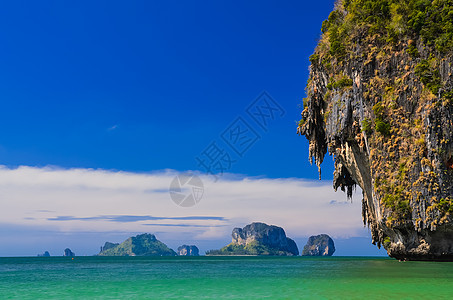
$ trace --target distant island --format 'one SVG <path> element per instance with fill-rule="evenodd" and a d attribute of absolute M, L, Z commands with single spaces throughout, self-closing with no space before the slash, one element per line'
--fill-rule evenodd
<path fill-rule="evenodd" d="M 180 256 L 199 256 L 199 250 L 197 246 L 193 245 L 183 245 L 177 248 L 177 255 Z"/>
<path fill-rule="evenodd" d="M 283 228 L 273 225 L 268 225 L 264 223 L 255 222 L 246 226 L 243 228 L 234 228 L 232 232 L 232 242 L 219 250 L 211 250 L 206 252 L 206 255 L 263 255 L 286 256 L 297 256 L 299 253 L 296 243 L 291 239 L 287 237 Z"/>
<path fill-rule="evenodd" d="M 72 249 L 66 248 L 64 251 L 64 252 L 63 256 L 68 257 L 74 257 L 75 255 L 75 253 L 70 250 Z"/>
<path fill-rule="evenodd" d="M 331 237 L 326 234 L 320 234 L 322 235 L 310 236 L 302 252 L 302 256 L 332 256 L 335 250 L 334 242 Z"/>
<path fill-rule="evenodd" d="M 36 256 L 41 257 L 50 257 L 51 256 L 49 252 L 47 251 L 46 250 L 43 254 L 39 254 Z"/>
<path fill-rule="evenodd" d="M 171 249 L 166 245 L 160 241 L 156 239 L 155 235 L 147 233 L 145 234 L 137 235 L 137 236 L 128 238 L 122 244 L 118 244 L 107 242 L 105 244 L 101 249 L 99 256 L 177 256 L 176 252 Z"/>

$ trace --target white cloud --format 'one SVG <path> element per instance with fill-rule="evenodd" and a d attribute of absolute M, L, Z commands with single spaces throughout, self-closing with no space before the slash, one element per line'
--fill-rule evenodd
<path fill-rule="evenodd" d="M 120 126 L 116 124 L 112 126 L 107 129 L 108 131 L 112 131 L 118 128 Z"/>
<path fill-rule="evenodd" d="M 311 181 L 293 178 L 286 179 L 242 178 L 235 176 L 229 176 L 236 179 L 221 179 L 215 183 L 209 176 L 201 176 L 205 186 L 204 196 L 196 206 L 185 208 L 173 203 L 167 191 L 172 180 L 177 173 L 170 170 L 153 173 L 140 173 L 87 169 L 62 169 L 53 167 L 39 168 L 23 166 L 15 169 L 0 167 L 0 218 L 3 223 L 21 226 L 43 226 L 66 232 L 92 231 L 97 232 L 162 232 L 167 237 L 184 235 L 193 240 L 203 240 L 228 237 L 233 227 L 242 226 L 253 221 L 258 221 L 282 226 L 290 237 L 298 237 L 321 233 L 327 233 L 335 237 L 363 236 L 366 232 L 363 228 L 361 218 L 361 191 L 356 192 L 351 203 L 344 203 L 346 195 L 340 192 L 334 193 L 330 181 Z M 133 222 L 129 217 L 118 218 L 118 216 L 147 216 L 172 218 L 152 220 L 141 219 Z M 205 216 L 222 217 L 226 219 L 171 219 L 189 216 Z M 148 224 L 179 224 L 185 226 L 157 226 Z M 65 217 L 66 220 L 50 220 L 58 217 Z M 192 228 L 185 225 L 197 225 Z"/>

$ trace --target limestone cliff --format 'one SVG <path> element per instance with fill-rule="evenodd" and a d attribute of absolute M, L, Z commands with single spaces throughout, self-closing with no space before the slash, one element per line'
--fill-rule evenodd
<path fill-rule="evenodd" d="M 453 204 L 453 86 L 452 78 L 453 48 L 453 2 L 449 0 L 340 0 L 334 10 L 322 25 L 322 35 L 314 53 L 310 58 L 311 65 L 304 108 L 297 132 L 305 135 L 309 141 L 309 156 L 319 168 L 327 152 L 335 158 L 334 189 L 340 188 L 350 196 L 355 185 L 359 185 L 363 192 L 363 220 L 371 229 L 373 243 L 384 246 L 390 256 L 404 260 L 453 260 L 453 228 L 452 224 Z"/>

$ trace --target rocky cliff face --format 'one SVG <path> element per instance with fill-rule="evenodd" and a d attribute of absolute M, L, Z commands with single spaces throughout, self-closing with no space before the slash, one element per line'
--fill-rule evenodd
<path fill-rule="evenodd" d="M 178 246 L 177 253 L 180 256 L 199 256 L 199 248 L 194 245 L 183 245 L 179 247 Z"/>
<path fill-rule="evenodd" d="M 335 250 L 334 242 L 331 237 L 325 234 L 314 236 L 310 236 L 302 252 L 302 256 L 332 256 Z"/>
<path fill-rule="evenodd" d="M 404 260 L 453 260 L 453 228 L 452 224 L 453 204 L 453 75 L 453 3 L 446 0 L 431 1 L 387 0 L 344 0 L 337 3 L 335 9 L 322 26 L 322 35 L 314 54 L 310 57 L 311 65 L 304 108 L 297 132 L 305 135 L 309 141 L 309 158 L 314 160 L 319 169 L 326 153 L 335 156 L 334 189 L 340 188 L 351 196 L 354 186 L 359 185 L 363 192 L 363 220 L 371 229 L 373 243 L 384 246 L 390 256 Z"/>

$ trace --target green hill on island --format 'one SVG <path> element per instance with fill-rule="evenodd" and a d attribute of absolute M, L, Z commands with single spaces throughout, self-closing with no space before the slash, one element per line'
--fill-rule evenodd
<path fill-rule="evenodd" d="M 156 239 L 155 235 L 151 234 L 143 234 L 133 237 L 129 238 L 120 244 L 115 244 L 108 242 L 106 242 L 104 247 L 101 248 L 101 252 L 97 255 L 102 256 L 176 256 L 176 253 L 166 245 L 160 241 Z"/>

